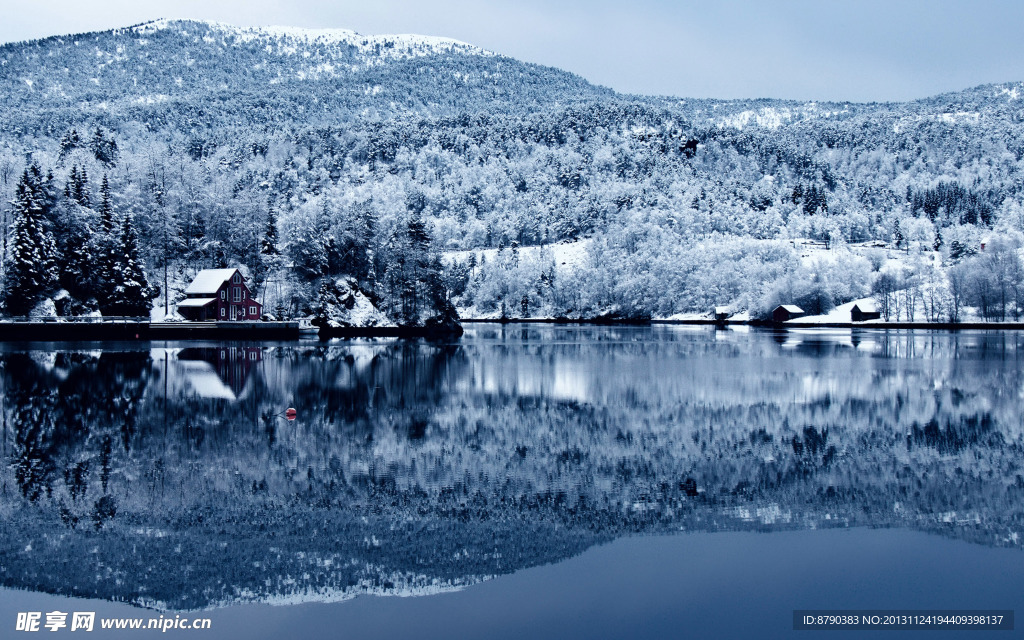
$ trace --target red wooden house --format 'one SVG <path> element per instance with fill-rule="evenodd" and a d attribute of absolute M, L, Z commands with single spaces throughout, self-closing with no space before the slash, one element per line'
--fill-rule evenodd
<path fill-rule="evenodd" d="M 199 272 L 185 291 L 186 299 L 177 304 L 178 313 L 188 320 L 201 321 L 250 321 L 259 320 L 262 315 L 262 305 L 255 300 L 238 269 L 208 269 Z"/>

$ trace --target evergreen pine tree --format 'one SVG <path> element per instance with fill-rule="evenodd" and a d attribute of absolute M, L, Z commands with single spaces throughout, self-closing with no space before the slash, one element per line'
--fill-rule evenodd
<path fill-rule="evenodd" d="M 368 289 L 372 290 L 376 288 L 378 276 L 385 268 L 381 261 L 383 257 L 378 249 L 377 232 L 379 223 L 377 214 L 371 202 L 366 202 L 360 214 L 361 222 L 361 229 L 360 240 L 364 247 L 366 271 L 365 278 Z"/>
<path fill-rule="evenodd" d="M 254 286 L 253 294 L 255 297 L 269 275 L 279 267 L 281 261 L 278 246 L 278 235 L 276 223 L 276 213 L 271 205 L 268 212 L 267 224 L 263 234 L 259 241 L 259 247 L 251 270 Z"/>
<path fill-rule="evenodd" d="M 75 197 L 75 188 L 78 178 L 77 165 L 73 165 L 68 177 L 64 190 L 64 194 L 67 199 L 73 200 Z"/>
<path fill-rule="evenodd" d="M 11 315 L 23 315 L 32 309 L 42 296 L 53 291 L 58 281 L 57 252 L 53 236 L 47 228 L 46 222 L 50 201 L 46 184 L 37 165 L 33 163 L 24 172 L 16 187 L 15 193 L 11 253 L 7 261 L 3 291 L 4 304 Z"/>
<path fill-rule="evenodd" d="M 111 315 L 128 316 L 148 316 L 153 295 L 139 257 L 138 244 L 138 237 L 133 226 L 131 216 L 125 216 L 122 223 L 111 269 L 111 278 L 110 297 L 107 301 L 107 306 Z"/>
<path fill-rule="evenodd" d="M 403 293 L 403 305 L 405 320 L 411 324 L 418 324 L 424 312 L 431 316 L 427 303 L 429 298 L 428 291 L 429 285 L 433 284 L 430 277 L 430 238 L 425 225 L 419 214 L 414 213 L 408 222 L 406 227 L 408 253 L 406 261 L 408 269 L 408 274 Z"/>
<path fill-rule="evenodd" d="M 99 211 L 101 220 L 101 231 L 106 234 L 112 233 L 114 228 L 113 214 L 108 176 L 104 174 L 101 185 Z"/>
<path fill-rule="evenodd" d="M 321 277 L 327 272 L 328 262 L 326 239 L 318 216 L 312 223 L 298 228 L 297 237 L 289 245 L 289 252 L 293 260 L 295 268 L 307 281 L 312 281 Z"/>
<path fill-rule="evenodd" d="M 415 326 L 426 324 L 445 324 L 457 317 L 445 287 L 440 258 L 434 250 L 425 224 L 418 214 L 413 213 L 404 228 L 397 229 L 389 239 L 386 249 L 386 270 L 383 276 L 383 300 L 389 313 L 400 325 Z"/>
<path fill-rule="evenodd" d="M 103 163 L 108 166 L 112 166 L 116 164 L 118 149 L 116 142 L 113 138 L 107 138 L 104 134 L 101 128 L 97 127 L 91 141 L 90 147 L 95 159 Z"/>
<path fill-rule="evenodd" d="M 81 146 L 81 139 L 76 129 L 72 129 L 63 135 L 59 143 L 59 148 L 58 163 L 62 164 L 69 153 L 75 149 Z"/>
<path fill-rule="evenodd" d="M 116 300 L 114 292 L 119 276 L 114 272 L 117 261 L 118 247 L 120 240 L 113 210 L 108 177 L 105 173 L 101 184 L 98 211 L 100 215 L 100 230 L 92 236 L 92 244 L 90 251 L 93 257 L 92 290 L 101 312 L 105 315 L 119 315 L 112 310 Z"/>
<path fill-rule="evenodd" d="M 76 299 L 83 302 L 96 297 L 95 286 L 95 263 L 91 251 L 94 244 L 92 232 L 88 224 L 83 222 L 70 229 L 61 243 L 63 255 L 63 259 L 60 266 L 60 286 L 65 289 Z"/>
<path fill-rule="evenodd" d="M 268 220 L 266 229 L 260 245 L 260 253 L 264 256 L 279 256 L 278 244 L 279 240 L 276 219 L 276 214 L 273 208 L 270 208 L 268 215 Z"/>
<path fill-rule="evenodd" d="M 78 174 L 73 196 L 75 200 L 84 207 L 90 207 L 90 195 L 88 185 L 88 177 L 84 165 Z"/>

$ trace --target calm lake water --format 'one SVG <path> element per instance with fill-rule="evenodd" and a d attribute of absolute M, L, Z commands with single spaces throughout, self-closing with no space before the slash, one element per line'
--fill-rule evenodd
<path fill-rule="evenodd" d="M 204 616 L 212 619 L 211 637 L 626 637 L 785 637 L 820 633 L 791 631 L 793 609 L 1016 609 L 1024 586 L 1024 375 L 1024 335 L 1013 332 L 811 331 L 770 332 L 677 327 L 584 327 L 471 325 L 463 338 L 449 343 L 385 340 L 290 344 L 201 343 L 0 345 L 2 417 L 0 520 L 0 628 L 13 632 L 18 611 L 96 611 L 99 616 Z"/>

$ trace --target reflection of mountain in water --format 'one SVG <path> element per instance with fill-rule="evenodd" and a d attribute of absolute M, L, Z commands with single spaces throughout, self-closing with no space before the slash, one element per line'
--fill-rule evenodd
<path fill-rule="evenodd" d="M 244 599 L 290 600 L 340 598 L 359 593 L 427 593 L 573 555 L 599 541 L 637 531 L 848 526 L 911 526 L 987 544 L 1019 546 L 1023 520 L 1021 339 L 1015 334 L 976 334 L 815 332 L 778 334 L 682 329 L 520 327 L 476 328 L 459 345 L 368 341 L 326 346 L 168 352 L 1 354 L 4 411 L 2 512 L 8 533 L 0 544 L 0 576 L 4 585 L 190 608 Z M 197 363 L 222 386 L 205 395 Z M 290 405 L 300 412 L 293 424 L 278 416 Z"/>

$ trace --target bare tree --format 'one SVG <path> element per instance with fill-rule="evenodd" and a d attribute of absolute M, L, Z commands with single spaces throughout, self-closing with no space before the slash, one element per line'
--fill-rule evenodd
<path fill-rule="evenodd" d="M 969 278 L 967 266 L 961 263 L 953 266 L 948 271 L 949 296 L 948 317 L 950 323 L 956 323 L 960 322 L 961 313 L 967 291 Z"/>
<path fill-rule="evenodd" d="M 939 271 L 935 269 L 927 269 L 922 276 L 921 297 L 924 310 L 927 320 L 931 322 L 939 322 L 948 315 L 950 298 L 948 284 Z"/>
<path fill-rule="evenodd" d="M 902 306 L 905 311 L 908 322 L 915 321 L 916 309 L 921 293 L 921 276 L 917 268 L 914 268 L 904 275 L 901 292 Z"/>
<path fill-rule="evenodd" d="M 878 275 L 875 281 L 872 288 L 875 301 L 881 314 L 885 321 L 889 321 L 895 313 L 898 321 L 898 280 L 896 276 L 889 272 L 883 272 Z"/>

